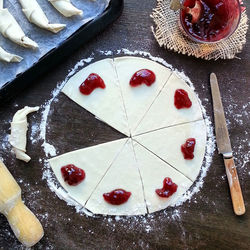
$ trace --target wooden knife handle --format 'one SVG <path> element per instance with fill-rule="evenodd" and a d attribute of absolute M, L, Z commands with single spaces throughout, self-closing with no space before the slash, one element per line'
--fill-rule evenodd
<path fill-rule="evenodd" d="M 224 158 L 224 162 L 229 185 L 230 189 L 231 197 L 234 211 L 236 215 L 242 215 L 244 214 L 246 210 L 245 207 L 242 193 L 239 181 L 235 164 L 233 158 L 228 159 Z"/>

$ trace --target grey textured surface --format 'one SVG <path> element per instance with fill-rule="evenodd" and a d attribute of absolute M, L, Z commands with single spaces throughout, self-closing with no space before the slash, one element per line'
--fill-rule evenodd
<path fill-rule="evenodd" d="M 75 209 L 68 206 L 50 191 L 45 180 L 42 180 L 43 166 L 38 159 L 45 155 L 39 142 L 34 145 L 28 144 L 27 149 L 33 159 L 27 164 L 15 160 L 7 148 L 0 148 L 0 155 L 22 188 L 24 201 L 41 220 L 45 230 L 45 236 L 34 249 L 249 249 L 250 243 L 250 214 L 249 206 L 250 202 L 249 161 L 249 127 L 250 99 L 249 95 L 250 83 L 250 37 L 248 32 L 247 43 L 238 59 L 230 60 L 206 61 L 174 53 L 160 48 L 154 38 L 150 28 L 153 23 L 149 15 L 156 5 L 156 1 L 149 1 L 126 0 L 124 12 L 118 21 L 104 32 L 77 51 L 69 58 L 41 78 L 30 88 L 20 93 L 16 99 L 0 105 L 0 142 L 5 141 L 9 128 L 9 123 L 16 110 L 26 105 L 32 106 L 44 104 L 50 97 L 51 91 L 64 79 L 68 72 L 80 59 L 88 57 L 94 52 L 96 61 L 103 57 L 95 51 L 102 50 L 110 50 L 115 51 L 122 48 L 147 51 L 153 55 L 162 57 L 180 71 L 184 71 L 191 79 L 210 117 L 213 118 L 209 82 L 209 74 L 214 71 L 218 77 L 230 135 L 247 210 L 245 215 L 237 218 L 233 213 L 222 157 L 215 152 L 213 161 L 200 192 L 194 195 L 190 201 L 177 208 L 170 208 L 165 211 L 158 212 L 152 217 L 140 217 L 123 219 L 118 221 L 113 217 L 89 217 L 75 213 Z M 55 114 L 50 116 L 51 129 L 47 141 L 59 145 L 59 151 L 70 150 L 120 138 L 120 134 L 96 119 L 64 96 L 60 95 L 57 103 L 53 103 L 51 111 Z M 14 236 L 5 218 L 0 215 L 0 249 L 21 249 L 20 245 Z M 31 126 L 42 118 L 39 112 L 28 117 Z M 250 14 L 249 8 L 246 13 Z M 246 5 L 250 8 L 248 1 Z"/>

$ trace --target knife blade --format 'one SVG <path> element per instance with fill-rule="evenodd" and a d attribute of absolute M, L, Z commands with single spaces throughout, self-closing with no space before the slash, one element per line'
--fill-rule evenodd
<path fill-rule="evenodd" d="M 218 152 L 223 155 L 225 168 L 230 189 L 231 196 L 232 200 L 233 208 L 236 215 L 243 215 L 245 212 L 245 207 L 242 193 L 237 173 L 236 167 L 234 161 L 232 149 L 228 131 L 222 103 L 221 98 L 220 92 L 216 75 L 214 73 L 210 73 L 210 81 L 213 103 L 214 116 L 215 126 L 216 140 Z"/>
<path fill-rule="evenodd" d="M 213 73 L 211 73 L 210 78 L 211 89 L 212 93 L 213 103 L 214 115 L 215 125 L 216 141 L 218 150 L 220 154 L 223 154 L 223 156 L 228 158 L 232 157 L 232 150 L 227 127 L 224 112 L 223 106 L 222 104 L 220 92 L 216 75 Z"/>

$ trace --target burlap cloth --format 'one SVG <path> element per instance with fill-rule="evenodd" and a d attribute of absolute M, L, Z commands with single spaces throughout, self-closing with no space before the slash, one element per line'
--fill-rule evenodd
<path fill-rule="evenodd" d="M 208 60 L 215 59 L 213 60 L 222 59 L 230 59 L 234 58 L 236 54 L 242 51 L 243 46 L 246 42 L 246 35 L 248 28 L 248 20 L 247 16 L 246 11 L 243 11 L 241 15 L 241 20 L 239 25 L 236 31 L 228 38 L 213 44 L 202 44 L 194 42 L 189 39 L 183 34 L 178 25 L 179 15 L 179 11 L 174 11 L 170 9 L 170 0 L 157 0 L 157 7 L 153 11 L 151 16 L 155 22 L 156 28 L 152 27 L 153 33 L 159 45 L 179 53 L 190 55 Z"/>

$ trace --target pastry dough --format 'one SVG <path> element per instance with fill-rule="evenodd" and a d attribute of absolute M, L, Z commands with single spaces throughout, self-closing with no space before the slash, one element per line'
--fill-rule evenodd
<path fill-rule="evenodd" d="M 22 10 L 30 22 L 44 29 L 46 29 L 54 33 L 56 33 L 60 31 L 65 28 L 66 25 L 64 24 L 50 24 L 45 14 L 36 0 L 19 0 L 20 3 L 22 7 Z"/>
<path fill-rule="evenodd" d="M 90 65 L 81 70 L 68 80 L 62 91 L 67 96 L 100 119 L 127 136 L 131 135 L 130 139 L 123 139 L 123 145 L 114 146 L 117 141 L 99 145 L 63 155 L 49 161 L 58 179 L 69 195 L 90 211 L 96 214 L 123 215 L 136 215 L 155 212 L 175 203 L 190 187 L 197 177 L 201 169 L 206 147 L 206 127 L 199 102 L 195 94 L 189 86 L 174 73 L 159 64 L 149 60 L 141 58 L 127 56 L 113 59 L 101 60 Z M 86 177 L 90 177 L 76 187 L 68 186 L 62 179 L 60 168 L 70 163 L 86 170 Z M 133 88 L 129 84 L 131 77 L 137 70 L 146 68 L 153 71 L 156 76 L 156 82 L 150 86 L 142 85 Z M 89 95 L 82 95 L 78 88 L 91 73 L 96 73 L 105 81 L 106 89 L 97 88 Z M 128 201 L 120 205 L 111 205 L 103 199 L 103 194 L 116 189 L 123 189 L 132 193 Z M 177 88 L 186 89 L 192 102 L 192 108 L 178 110 L 174 105 L 174 95 Z M 177 192 L 168 198 L 160 198 L 154 190 L 162 188 L 164 177 L 170 177 L 178 186 Z M 193 160 L 185 160 L 181 151 L 181 145 L 185 143 L 187 138 L 195 138 L 196 142 Z"/>
<path fill-rule="evenodd" d="M 9 53 L 6 51 L 1 47 L 0 48 L 0 60 L 7 62 L 20 62 L 23 58 L 17 55 Z"/>
<path fill-rule="evenodd" d="M 105 59 L 89 65 L 81 70 L 68 80 L 62 91 L 66 95 L 78 104 L 92 113 L 99 119 L 105 122 L 125 135 L 129 136 L 129 131 L 127 119 L 122 99 L 121 91 L 119 85 L 113 65 L 113 59 Z M 99 75 L 104 81 L 106 87 L 105 89 L 97 88 L 89 95 L 84 95 L 79 92 L 79 87 L 84 81 L 91 73 L 95 73 Z"/>
<path fill-rule="evenodd" d="M 171 127 L 167 128 L 161 129 L 134 137 L 135 140 L 159 157 L 165 161 L 181 173 L 194 182 L 200 171 L 202 164 L 205 152 L 206 144 L 206 126 L 204 120 L 194 122 Z M 182 154 L 181 149 L 181 145 L 185 143 L 188 138 L 196 138 L 196 143 L 194 151 L 194 158 L 191 160 L 185 160 Z"/>
<path fill-rule="evenodd" d="M 95 190 L 86 204 L 86 208 L 92 212 L 96 214 L 123 215 L 135 215 L 144 214 L 147 212 L 144 197 L 142 184 L 139 172 L 134 153 L 131 139 L 129 139 L 122 150 L 109 169 Z M 112 205 L 105 201 L 102 194 L 115 190 L 116 189 L 123 189 L 127 191 L 132 193 L 129 199 L 124 204 L 118 205 Z"/>
<path fill-rule="evenodd" d="M 121 86 L 123 98 L 128 119 L 131 134 L 133 135 L 136 127 L 150 107 L 150 106 L 156 98 L 167 81 L 171 74 L 170 70 L 160 64 L 147 59 L 136 57 L 127 56 L 123 57 L 119 57 L 114 59 L 117 73 L 119 81 Z M 154 72 L 156 76 L 156 81 L 149 87 L 144 84 L 136 87 L 131 87 L 129 83 L 131 78 L 134 73 L 141 69 L 148 69 Z"/>
<path fill-rule="evenodd" d="M 58 180 L 62 186 L 68 193 L 71 197 L 83 206 L 84 206 L 86 202 L 95 188 L 102 178 L 105 173 L 119 153 L 128 139 L 122 139 L 120 140 L 114 141 L 102 144 L 95 146 L 82 149 L 61 155 L 56 157 L 49 160 L 50 165 Z M 63 180 L 61 172 L 61 167 L 69 164 L 73 164 L 78 167 L 83 169 L 86 175 L 85 179 L 79 184 L 76 186 L 70 186 Z"/>
<path fill-rule="evenodd" d="M 174 73 L 173 73 L 164 87 L 162 91 L 150 108 L 140 123 L 135 132 L 135 135 L 144 133 L 158 129 L 179 124 L 203 119 L 201 107 L 197 98 L 195 94 L 187 84 Z M 189 108 L 177 109 L 174 104 L 174 97 L 176 89 L 182 89 L 186 90 L 193 105 Z"/>
<path fill-rule="evenodd" d="M 31 158 L 25 153 L 26 151 L 27 138 L 26 135 L 28 127 L 27 116 L 28 114 L 39 110 L 39 107 L 27 107 L 27 106 L 22 109 L 16 112 L 11 123 L 11 132 L 9 140 L 10 144 L 11 144 L 16 155 L 16 158 L 22 160 L 26 162 L 30 161 Z"/>
<path fill-rule="evenodd" d="M 137 142 L 133 141 L 136 158 L 138 163 L 143 183 L 144 192 L 145 194 L 145 198 L 149 213 L 164 209 L 170 205 L 174 204 L 190 187 L 192 185 L 192 181 L 191 181 L 183 175 L 149 151 L 139 144 Z M 157 195 L 155 190 L 163 187 L 163 181 L 165 177 L 170 177 L 174 183 L 178 185 L 177 191 L 173 195 L 168 198 L 162 198 Z"/>
<path fill-rule="evenodd" d="M 78 9 L 74 6 L 73 5 L 70 0 L 49 0 L 54 7 L 63 15 L 66 17 L 70 17 L 74 15 L 82 15 L 83 13 L 83 11 L 79 9 Z"/>
<path fill-rule="evenodd" d="M 9 9 L 0 9 L 0 31 L 2 34 L 4 36 L 14 42 L 22 46 L 27 48 L 31 48 L 35 49 L 39 47 L 38 46 L 37 43 L 33 41 L 25 35 L 23 31 L 15 19 L 10 13 L 8 10 Z"/>

